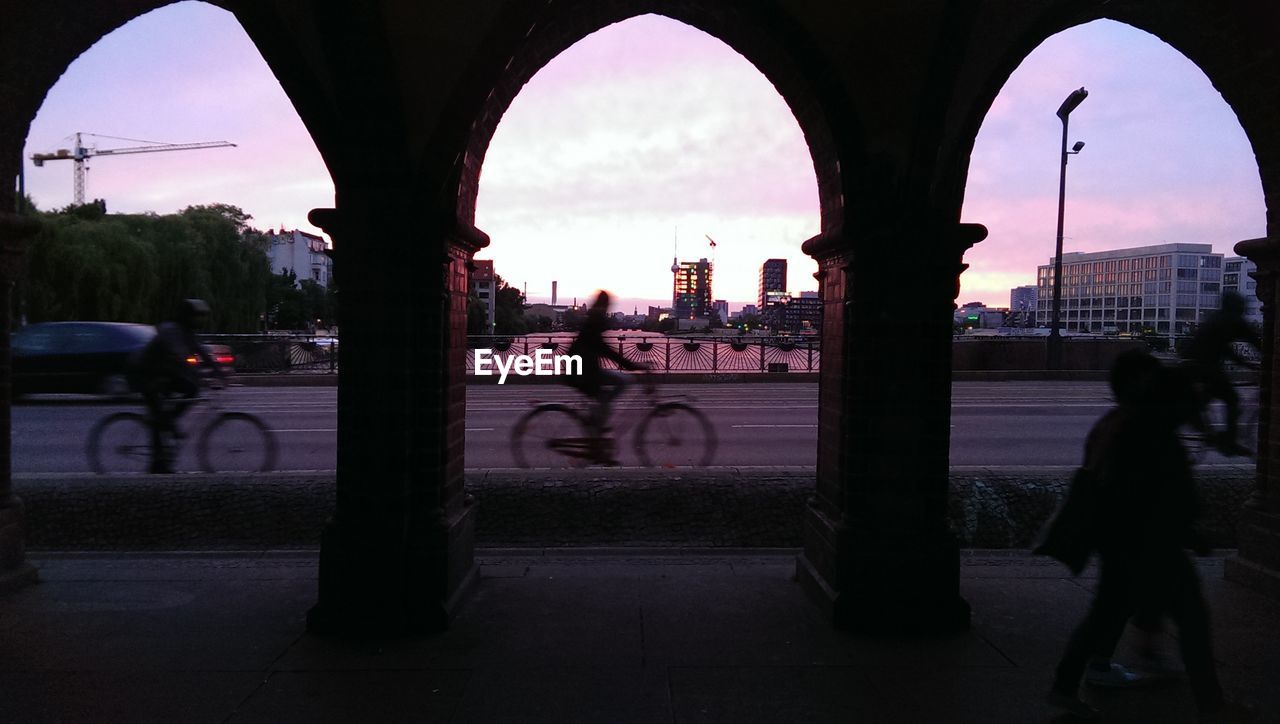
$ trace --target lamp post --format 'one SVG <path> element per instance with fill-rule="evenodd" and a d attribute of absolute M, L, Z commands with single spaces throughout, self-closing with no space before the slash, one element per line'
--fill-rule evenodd
<path fill-rule="evenodd" d="M 1051 370 L 1060 370 L 1062 365 L 1062 341 L 1060 332 L 1062 273 L 1062 259 L 1066 170 L 1068 155 L 1079 153 L 1084 146 L 1084 142 L 1076 142 L 1069 151 L 1067 146 L 1069 115 L 1088 96 L 1088 92 L 1082 87 L 1070 93 L 1056 112 L 1062 123 L 1062 136 L 1060 162 L 1060 183 L 1057 220 L 1057 229 L 1054 268 L 1051 328 L 1047 346 L 1047 368 Z"/>

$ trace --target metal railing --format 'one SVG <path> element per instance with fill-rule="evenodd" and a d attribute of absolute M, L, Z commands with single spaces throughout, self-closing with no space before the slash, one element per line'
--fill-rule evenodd
<path fill-rule="evenodd" d="M 237 372 L 256 373 L 336 373 L 338 365 L 338 339 L 331 337 L 302 334 L 207 334 L 200 337 L 207 344 L 228 346 L 234 352 L 236 359 L 234 367 Z"/>
<path fill-rule="evenodd" d="M 685 372 L 714 373 L 813 372 L 820 369 L 821 353 L 818 337 L 682 337 L 640 333 L 611 335 L 605 340 L 627 360 L 642 364 L 654 371 L 681 373 Z M 491 349 L 494 359 L 522 355 L 533 355 L 540 349 L 546 349 L 555 354 L 566 354 L 573 340 L 573 335 L 552 333 L 510 337 L 483 335 L 468 336 L 468 348 L 466 357 L 467 373 L 474 374 L 476 348 Z M 617 368 L 613 362 L 606 360 L 602 364 L 607 368 Z"/>
<path fill-rule="evenodd" d="M 690 372 L 705 373 L 817 372 L 820 368 L 821 352 L 818 337 L 690 337 L 655 334 L 617 334 L 606 339 L 625 359 L 645 365 L 654 371 L 678 373 Z M 204 343 L 229 346 L 236 356 L 235 370 L 247 373 L 297 373 L 328 374 L 337 373 L 340 347 L 336 338 L 302 334 L 202 334 Z M 535 354 L 541 348 L 557 354 L 566 354 L 574 337 L 570 332 L 516 336 L 473 335 L 467 338 L 466 368 L 469 375 L 474 373 L 476 348 L 491 349 L 495 358 Z M 602 364 L 608 368 L 617 368 L 613 362 L 606 360 Z"/>

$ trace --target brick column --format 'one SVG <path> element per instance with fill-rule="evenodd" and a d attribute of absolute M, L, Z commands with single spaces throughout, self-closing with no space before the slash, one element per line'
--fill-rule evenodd
<path fill-rule="evenodd" d="M 958 546 L 947 521 L 952 316 L 964 251 L 987 234 L 983 226 L 956 223 L 946 228 L 823 234 L 808 241 L 804 250 L 819 260 L 824 308 L 818 444 L 817 490 L 805 515 L 804 552 L 798 560 L 798 577 L 839 628 L 879 633 L 930 633 L 967 628 L 970 608 L 959 596 Z"/>
<path fill-rule="evenodd" d="M 400 189 L 339 189 L 339 208 L 313 210 L 310 219 L 332 236 L 342 348 L 339 369 L 337 507 L 322 536 L 319 601 L 308 615 L 308 628 L 315 632 L 365 636 L 390 636 L 443 630 L 475 575 L 473 513 L 462 487 L 465 390 L 466 266 L 473 252 L 488 243 L 483 232 L 454 224 L 421 222 L 423 205 L 416 194 Z"/>
<path fill-rule="evenodd" d="M 10 347 L 10 330 L 12 322 L 13 288 L 21 272 L 26 240 L 39 230 L 39 222 L 32 218 L 9 213 L 0 213 L 0 592 L 17 588 L 37 580 L 37 570 L 25 561 L 25 532 L 23 503 L 12 491 L 11 452 L 12 420 L 11 416 L 12 394 L 12 373 Z"/>
<path fill-rule="evenodd" d="M 1256 486 L 1242 513 L 1238 534 L 1238 554 L 1226 562 L 1226 577 L 1280 598 L 1280 467 L 1271 464 L 1280 459 L 1280 433 L 1271 425 L 1272 413 L 1280 402 L 1277 393 L 1280 389 L 1276 376 L 1280 370 L 1274 362 L 1277 343 L 1276 308 L 1280 274 L 1280 239 L 1263 238 L 1239 242 L 1235 247 L 1235 252 L 1251 260 L 1258 268 L 1250 274 L 1257 282 L 1257 294 L 1262 306 L 1263 317 L 1262 344 L 1262 369 L 1259 398 L 1260 407 Z"/>

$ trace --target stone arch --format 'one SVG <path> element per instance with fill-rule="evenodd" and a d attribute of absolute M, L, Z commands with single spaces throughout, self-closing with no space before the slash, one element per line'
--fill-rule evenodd
<path fill-rule="evenodd" d="M 960 89 L 970 94 L 959 97 L 949 114 L 954 129 L 944 146 L 937 184 L 939 199 L 959 216 L 971 154 L 981 126 L 995 100 L 1015 70 L 1051 36 L 1097 20 L 1112 20 L 1151 34 L 1195 64 L 1222 95 L 1235 114 L 1254 150 L 1266 203 L 1268 237 L 1276 237 L 1280 225 L 1280 123 L 1280 116 L 1270 99 L 1280 96 L 1280 64 L 1269 51 L 1271 41 L 1260 38 L 1258 28 L 1267 26 L 1261 19 L 1251 28 L 1244 10 L 1234 13 L 1213 12 L 1203 6 L 1180 1 L 1157 9 L 1136 3 L 1103 4 L 1081 12 L 1062 11 L 1041 16 L 998 46 L 995 57 L 969 65 Z"/>
<path fill-rule="evenodd" d="M 826 233 L 843 227 L 846 187 L 841 172 L 842 161 L 858 153 L 854 125 L 839 92 L 834 89 L 829 78 L 816 71 L 822 63 L 793 39 L 801 34 L 779 18 L 772 25 L 745 8 L 730 10 L 705 2 L 676 2 L 672 0 L 615 0 L 603 3 L 568 3 L 553 16 L 531 20 L 526 35 L 515 44 L 505 65 L 480 83 L 493 90 L 477 105 L 466 135 L 465 148 L 455 163 L 454 176 L 457 185 L 456 217 L 464 227 L 474 224 L 481 166 L 499 122 L 526 82 L 550 61 L 578 41 L 614 23 L 645 14 L 657 14 L 691 26 L 721 41 L 743 56 L 772 83 L 793 112 L 810 149 L 817 180 L 822 232 Z"/>
<path fill-rule="evenodd" d="M 3 93 L 9 111 L 0 118 L 0 176 L 12 179 L 17 173 L 28 132 L 47 95 L 73 61 L 111 33 L 131 21 L 185 0 L 124 0 L 85 7 L 71 0 L 57 0 L 40 7 L 20 3 L 6 14 L 13 28 L 39 27 L 48 32 L 11 38 L 0 32 L 0 78 L 22 78 L 24 82 L 5 85 Z M 195 0 L 200 3 L 231 13 L 269 66 L 309 132 L 327 166 L 332 169 L 339 157 L 334 122 L 323 96 L 304 68 L 290 57 L 293 47 L 263 39 L 280 37 L 280 19 L 271 15 L 269 9 L 233 0 Z M 14 209 L 14 188 L 0 184 L 0 209 Z"/>

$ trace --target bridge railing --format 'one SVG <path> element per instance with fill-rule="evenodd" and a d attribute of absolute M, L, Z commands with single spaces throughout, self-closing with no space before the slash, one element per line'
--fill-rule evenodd
<path fill-rule="evenodd" d="M 607 343 L 627 360 L 645 365 L 653 371 L 711 373 L 816 372 L 820 369 L 821 351 L 817 337 L 678 337 L 649 334 L 619 334 L 605 338 Z M 574 335 L 553 333 L 518 336 L 482 335 L 468 336 L 467 373 L 473 375 L 475 367 L 475 349 L 482 348 L 491 350 L 494 359 L 535 354 L 540 348 L 549 350 L 554 354 L 567 354 Z M 617 368 L 612 361 L 606 360 L 602 364 L 607 368 Z"/>
<path fill-rule="evenodd" d="M 229 346 L 236 356 L 235 368 L 236 372 L 257 373 L 288 373 L 333 374 L 337 372 L 339 347 L 337 338 L 325 336 L 304 334 L 207 334 L 200 337 L 207 344 Z"/>
<path fill-rule="evenodd" d="M 817 337 L 675 337 L 656 334 L 619 334 L 606 339 L 624 358 L 661 372 L 732 373 L 789 372 L 815 372 L 820 369 L 821 349 Z M 226 345 L 236 354 L 235 370 L 247 373 L 291 373 L 332 374 L 338 371 L 340 346 L 336 337 L 303 334 L 202 334 L 205 344 Z M 466 368 L 469 375 L 474 373 L 476 348 L 487 348 L 497 358 L 536 354 L 538 349 L 546 349 L 556 354 L 567 354 L 574 335 L 553 333 L 521 336 L 473 335 L 467 338 Z M 604 360 L 604 367 L 615 368 L 614 362 Z"/>

